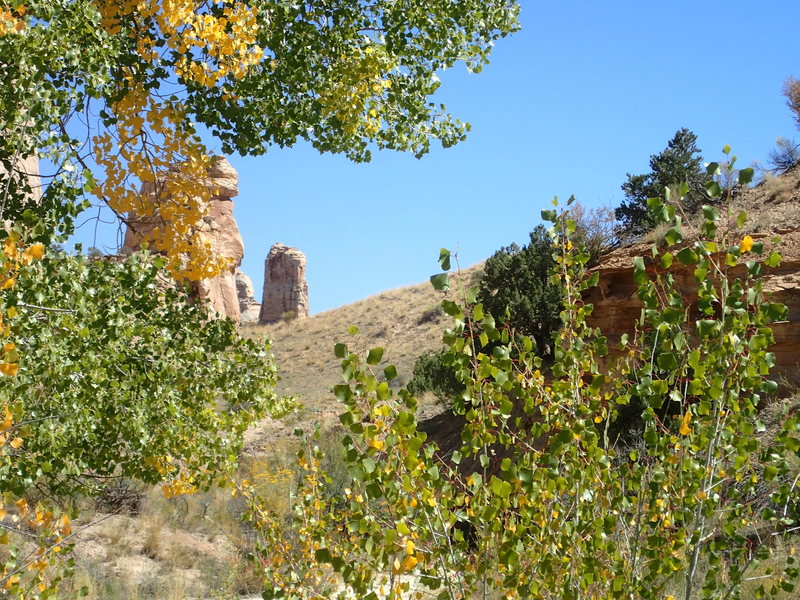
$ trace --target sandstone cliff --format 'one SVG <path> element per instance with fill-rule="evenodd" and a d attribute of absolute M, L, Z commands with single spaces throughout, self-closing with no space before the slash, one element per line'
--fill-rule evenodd
<path fill-rule="evenodd" d="M 737 239 L 746 232 L 766 247 L 772 247 L 772 238 L 781 238 L 774 247 L 782 254 L 783 260 L 778 267 L 765 270 L 765 290 L 772 301 L 784 303 L 788 308 L 788 321 L 772 324 L 776 344 L 770 350 L 775 353 L 777 364 L 773 374 L 792 383 L 800 383 L 800 254 L 800 168 L 749 190 L 733 201 L 730 212 L 734 218 L 743 209 L 749 214 L 749 220 L 741 231 L 731 233 Z M 622 334 L 632 334 L 642 306 L 633 279 L 633 257 L 643 256 L 650 271 L 656 270 L 652 264 L 650 243 L 638 243 L 615 251 L 604 257 L 597 269 L 600 274 L 599 285 L 587 291 L 586 301 L 595 306 L 589 321 L 590 326 L 597 327 L 609 338 L 609 350 L 613 351 Z M 672 268 L 677 287 L 687 297 L 695 293 L 698 285 L 694 277 L 694 268 L 681 265 L 676 260 Z M 734 277 L 744 274 L 744 267 L 740 266 L 730 272 Z M 684 234 L 691 235 L 691 229 Z"/>
<path fill-rule="evenodd" d="M 208 180 L 203 183 L 211 189 L 211 201 L 200 231 L 201 241 L 210 243 L 214 253 L 229 259 L 229 267 L 219 275 L 213 278 L 193 283 L 194 292 L 199 298 L 208 301 L 211 310 L 238 322 L 240 318 L 240 305 L 237 291 L 235 271 L 240 264 L 244 253 L 244 245 L 233 213 L 234 207 L 232 200 L 238 193 L 238 175 L 235 170 L 224 157 L 215 157 L 208 171 Z M 138 249 L 148 233 L 157 226 L 153 218 L 142 218 L 130 214 L 129 219 L 131 226 L 127 229 L 122 250 L 130 252 Z M 152 190 L 153 184 L 145 184 L 142 189 L 142 194 L 149 194 Z"/>
<path fill-rule="evenodd" d="M 257 323 L 259 318 L 261 304 L 255 300 L 255 294 L 253 285 L 251 280 L 245 273 L 236 268 L 235 274 L 236 288 L 240 311 L 240 323 L 245 324 Z"/>

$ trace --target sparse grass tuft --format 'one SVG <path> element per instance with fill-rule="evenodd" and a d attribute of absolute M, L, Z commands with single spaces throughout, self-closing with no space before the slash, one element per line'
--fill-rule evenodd
<path fill-rule="evenodd" d="M 653 229 L 645 234 L 642 239 L 646 242 L 651 244 L 655 243 L 659 247 L 666 244 L 665 235 L 673 227 L 668 223 L 660 223 Z M 682 235 L 683 231 L 681 231 Z"/>

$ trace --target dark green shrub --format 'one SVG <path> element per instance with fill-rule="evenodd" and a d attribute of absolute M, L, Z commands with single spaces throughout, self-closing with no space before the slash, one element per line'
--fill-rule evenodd
<path fill-rule="evenodd" d="M 453 367 L 445 362 L 445 351 L 441 351 L 434 353 L 426 353 L 417 358 L 413 368 L 413 376 L 407 387 L 412 394 L 417 395 L 426 392 L 432 392 L 440 401 L 446 401 L 457 395 L 461 394 L 464 390 L 464 385 L 457 379 Z"/>
<path fill-rule="evenodd" d="M 484 311 L 498 318 L 513 329 L 516 334 L 530 336 L 535 342 L 541 356 L 552 356 L 552 335 L 560 326 L 562 291 L 560 286 L 551 282 L 550 275 L 554 264 L 552 244 L 546 229 L 540 225 L 531 232 L 529 244 L 521 248 L 515 244 L 501 249 L 485 262 L 484 275 L 479 286 L 478 300 L 483 306 Z"/>

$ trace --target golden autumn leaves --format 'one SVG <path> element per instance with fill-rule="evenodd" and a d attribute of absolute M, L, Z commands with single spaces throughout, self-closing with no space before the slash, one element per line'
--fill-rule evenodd
<path fill-rule="evenodd" d="M 9 6 L 0 7 L 0 36 L 15 33 L 19 33 L 25 30 L 26 26 L 23 18 L 27 11 L 26 6 L 22 4 L 18 4 L 12 8 Z"/>
<path fill-rule="evenodd" d="M 210 162 L 208 152 L 187 118 L 184 102 L 175 95 L 170 96 L 154 93 L 154 88 L 144 85 L 152 69 L 165 69 L 177 77 L 176 85 L 220 86 L 226 90 L 226 78 L 242 79 L 261 59 L 263 52 L 256 42 L 258 27 L 255 10 L 243 3 L 228 3 L 212 13 L 191 0 L 95 0 L 102 19 L 100 24 L 108 36 L 134 37 L 139 64 L 124 66 L 119 84 L 119 99 L 106 108 L 114 116 L 113 123 L 93 138 L 95 160 L 106 176 L 93 191 L 119 214 L 127 213 L 138 219 L 154 220 L 157 225 L 143 236 L 151 249 L 166 254 L 169 268 L 174 276 L 195 280 L 213 277 L 229 265 L 227 261 L 214 255 L 209 244 L 200 238 L 199 230 L 207 213 L 211 192 L 204 184 Z M 132 28 L 128 24 L 133 15 L 148 25 Z M 147 189 L 146 194 L 139 191 L 140 182 Z"/>
<path fill-rule="evenodd" d="M 2 242 L 2 264 L 0 268 L 0 289 L 7 290 L 14 286 L 21 267 L 25 267 L 42 258 L 45 250 L 44 245 L 38 242 L 26 247 L 22 246 L 20 236 L 17 232 L 11 231 Z M 6 376 L 15 376 L 19 369 L 19 357 L 14 343 L 8 341 L 2 344 L 2 360 L 0 364 L 0 373 Z M 5 315 L 0 314 L 0 334 L 4 338 L 8 338 L 11 333 L 8 321 L 18 315 L 17 310 L 14 306 L 6 308 Z"/>

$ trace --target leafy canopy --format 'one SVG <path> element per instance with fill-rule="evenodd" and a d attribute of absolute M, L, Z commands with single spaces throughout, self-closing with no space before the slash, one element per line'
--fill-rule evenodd
<path fill-rule="evenodd" d="M 209 192 L 195 184 L 205 177 L 210 155 L 198 134 L 202 126 L 220 141 L 224 153 L 262 154 L 272 145 L 290 146 L 304 139 L 321 151 L 345 153 L 354 160 L 369 160 L 372 148 L 402 150 L 424 155 L 435 138 L 447 147 L 463 139 L 468 127 L 429 100 L 440 84 L 435 73 L 460 61 L 478 72 L 487 61 L 493 41 L 517 29 L 517 4 L 511 0 L 443 2 L 379 0 L 367 3 L 358 0 L 298 2 L 283 0 L 218 0 L 200 3 L 190 0 L 33 0 L 23 5 L 0 2 L 0 44 L 5 84 L 0 92 L 0 159 L 8 172 L 17 167 L 19 159 L 40 154 L 56 165 L 56 174 L 45 191 L 45 206 L 71 206 L 55 217 L 51 226 L 69 230 L 69 218 L 84 205 L 87 190 L 121 216 L 130 212 L 154 217 L 160 225 L 151 237 L 151 247 L 168 255 L 172 272 L 195 280 L 211 276 L 226 265 L 194 236 L 206 211 Z M 156 190 L 144 197 L 138 193 L 141 183 L 151 183 Z M 24 206 L 24 194 L 9 204 Z"/>

